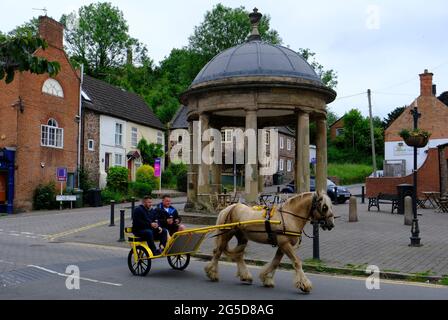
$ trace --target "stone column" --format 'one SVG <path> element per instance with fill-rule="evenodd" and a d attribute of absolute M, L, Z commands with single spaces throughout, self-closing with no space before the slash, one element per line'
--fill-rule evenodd
<path fill-rule="evenodd" d="M 210 171 L 210 165 L 204 163 L 201 158 L 200 164 L 198 166 L 198 194 L 210 194 L 210 181 L 209 177 Z M 209 116 L 203 113 L 199 115 L 201 138 L 205 131 L 209 128 Z M 202 142 L 201 147 L 202 145 L 201 155 L 202 152 L 209 142 Z"/>
<path fill-rule="evenodd" d="M 310 152 L 309 150 L 310 146 L 309 123 L 309 113 L 300 112 L 297 114 L 296 129 L 296 146 L 295 144 L 296 151 L 295 172 L 295 176 L 296 192 L 299 193 L 308 192 L 310 189 L 310 171 L 309 162 Z"/>
<path fill-rule="evenodd" d="M 197 185 L 198 171 L 197 173 L 198 166 L 194 163 L 193 158 L 194 141 L 193 138 L 193 122 L 189 122 L 189 135 L 190 141 L 189 139 L 190 149 L 190 160 L 188 176 L 187 195 L 187 203 L 186 208 L 194 208 L 194 206 L 197 202 L 197 189 L 198 183 Z"/>
<path fill-rule="evenodd" d="M 327 189 L 327 127 L 325 118 L 320 118 L 316 120 L 317 137 L 316 138 L 316 156 L 317 160 L 316 169 L 316 191 L 321 191 L 326 193 Z"/>
<path fill-rule="evenodd" d="M 258 196 L 258 156 L 257 123 L 257 114 L 255 110 L 247 110 L 246 113 L 246 133 L 253 130 L 255 137 L 255 142 L 251 142 L 255 145 L 249 146 L 250 142 L 250 138 L 245 146 L 246 150 L 245 180 L 245 198 L 247 202 L 252 203 L 256 203 Z M 256 153 L 250 155 L 252 159 L 255 159 L 254 163 L 249 163 L 249 155 L 247 154 L 249 150 Z"/>

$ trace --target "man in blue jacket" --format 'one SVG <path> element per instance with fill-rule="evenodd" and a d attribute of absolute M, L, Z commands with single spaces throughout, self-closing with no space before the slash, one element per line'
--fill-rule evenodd
<path fill-rule="evenodd" d="M 167 229 L 161 227 L 159 223 L 159 219 L 158 212 L 151 208 L 152 204 L 152 199 L 148 196 L 142 200 L 142 204 L 135 208 L 133 214 L 133 223 L 132 230 L 134 235 L 142 238 L 147 242 L 149 247 L 154 255 L 160 255 L 166 245 L 168 234 Z M 160 249 L 157 249 L 155 245 L 154 240 L 160 240 Z"/>
<path fill-rule="evenodd" d="M 171 197 L 168 195 L 164 195 L 162 198 L 162 202 L 156 207 L 157 214 L 160 219 L 161 226 L 169 231 L 169 234 L 172 235 L 177 232 L 185 230 L 186 228 L 181 222 L 181 218 L 178 212 L 171 204 Z"/>

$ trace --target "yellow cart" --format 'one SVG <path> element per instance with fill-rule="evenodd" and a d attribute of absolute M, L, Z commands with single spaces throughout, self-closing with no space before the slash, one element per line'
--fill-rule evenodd
<path fill-rule="evenodd" d="M 197 252 L 208 234 L 215 231 L 222 231 L 234 229 L 248 225 L 265 224 L 267 220 L 251 220 L 249 221 L 239 222 L 200 228 L 186 230 L 175 233 L 168 241 L 166 247 L 160 255 L 154 256 L 146 241 L 141 238 L 137 237 L 132 234 L 132 227 L 125 228 L 126 236 L 127 240 L 130 245 L 131 249 L 128 255 L 128 267 L 132 274 L 136 276 L 146 276 L 151 268 L 151 260 L 166 257 L 170 266 L 176 270 L 183 270 L 188 267 L 190 260 L 190 255 Z M 280 221 L 269 221 L 270 224 L 280 224 Z"/>

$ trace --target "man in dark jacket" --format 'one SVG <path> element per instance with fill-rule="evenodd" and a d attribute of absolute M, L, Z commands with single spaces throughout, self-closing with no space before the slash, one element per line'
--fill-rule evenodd
<path fill-rule="evenodd" d="M 165 195 L 162 197 L 162 201 L 156 208 L 157 216 L 159 217 L 161 226 L 169 231 L 169 234 L 172 235 L 177 232 L 185 230 L 186 228 L 181 222 L 181 218 L 178 212 L 171 204 L 171 199 L 169 195 Z"/>
<path fill-rule="evenodd" d="M 147 242 L 149 247 L 154 255 L 160 255 L 166 245 L 168 235 L 168 231 L 160 226 L 159 221 L 158 213 L 151 208 L 152 204 L 152 200 L 150 197 L 146 197 L 142 200 L 142 204 L 134 209 L 133 216 L 133 224 L 132 229 L 135 236 L 143 238 Z M 160 240 L 160 249 L 157 249 L 155 245 L 154 240 Z"/>

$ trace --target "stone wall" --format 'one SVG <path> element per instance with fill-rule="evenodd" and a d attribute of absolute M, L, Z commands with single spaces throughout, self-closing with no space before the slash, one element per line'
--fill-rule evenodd
<path fill-rule="evenodd" d="M 99 177 L 100 165 L 99 161 L 100 157 L 99 155 L 100 139 L 100 115 L 88 109 L 84 108 L 83 115 L 83 143 L 82 147 L 83 159 L 83 166 L 88 174 L 89 179 L 93 183 L 94 187 L 99 187 Z M 89 150 L 88 145 L 88 140 L 93 140 L 94 144 L 94 150 Z"/>

